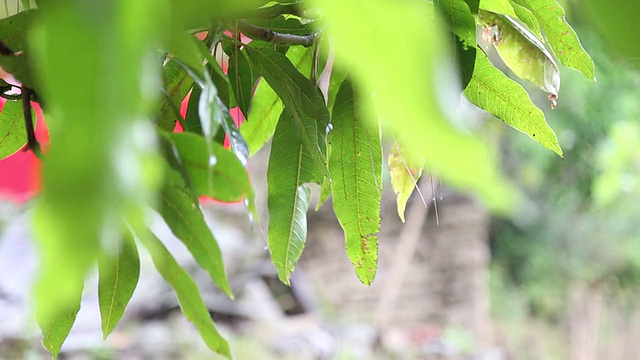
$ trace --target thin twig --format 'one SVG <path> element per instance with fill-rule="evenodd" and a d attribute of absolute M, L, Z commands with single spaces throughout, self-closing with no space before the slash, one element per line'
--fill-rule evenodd
<path fill-rule="evenodd" d="M 276 32 L 249 23 L 241 19 L 238 23 L 240 31 L 246 34 L 259 39 L 276 44 L 289 45 L 301 45 L 307 47 L 311 46 L 317 36 L 317 32 L 305 35 L 296 35 Z"/>

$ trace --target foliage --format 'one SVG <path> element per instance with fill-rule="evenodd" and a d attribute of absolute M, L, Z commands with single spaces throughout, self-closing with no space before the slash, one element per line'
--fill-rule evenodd
<path fill-rule="evenodd" d="M 248 158 L 273 138 L 268 172 L 269 250 L 281 280 L 287 284 L 306 240 L 306 214 L 310 199 L 309 182 L 323 185 L 323 199 L 332 194 L 335 213 L 345 232 L 345 249 L 361 282 L 371 284 L 376 273 L 383 156 L 381 132 L 397 139 L 392 163 L 400 217 L 412 187 L 424 166 L 457 188 L 475 191 L 492 209 L 506 210 L 514 193 L 498 171 L 492 155 L 480 140 L 452 125 L 459 121 L 449 107 L 441 107 L 464 92 L 469 100 L 559 155 L 563 154 L 555 134 L 523 88 L 494 67 L 475 38 L 476 22 L 485 25 L 493 43 L 515 73 L 558 98 L 559 80 L 550 52 L 564 65 L 576 68 L 592 80 L 594 68 L 555 0 L 516 0 L 359 1 L 319 0 L 275 2 L 260 1 L 156 0 L 93 2 L 62 0 L 38 4 L 24 1 L 20 12 L 0 21 L 0 38 L 6 46 L 0 64 L 21 82 L 22 95 L 33 89 L 44 107 L 50 129 L 51 146 L 43 157 L 43 190 L 34 209 L 34 230 L 40 249 L 41 273 L 36 285 L 37 316 L 43 330 L 45 347 L 56 356 L 76 316 L 86 274 L 98 262 L 100 271 L 100 298 L 104 337 L 116 326 L 136 285 L 139 268 L 136 242 L 149 251 L 160 273 L 174 289 L 183 310 L 212 350 L 230 358 L 229 348 L 213 324 L 191 279 L 147 227 L 148 209 L 157 211 L 221 290 L 233 297 L 215 237 L 204 221 L 198 202 L 202 195 L 225 201 L 243 201 L 254 218 L 253 190 L 247 176 Z M 29 122 L 20 125 L 14 98 L 4 85 L 2 96 L 9 99 L 0 118 L 0 154 L 5 157 L 25 144 Z M 237 108 L 249 120 L 238 128 L 229 109 Z M 543 44 L 522 52 L 516 46 L 532 43 L 549 44 L 542 58 Z M 189 94 L 186 117 L 180 116 L 180 102 Z M 520 20 L 529 26 L 509 27 L 503 24 Z M 172 134 L 178 120 L 185 134 Z M 25 109 L 32 98 L 21 96 Z M 449 65 L 456 56 L 458 69 Z"/>

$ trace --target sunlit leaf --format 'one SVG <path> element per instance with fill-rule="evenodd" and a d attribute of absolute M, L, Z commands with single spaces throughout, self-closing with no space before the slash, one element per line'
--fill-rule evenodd
<path fill-rule="evenodd" d="M 592 60 L 582 46 L 575 32 L 565 20 L 565 12 L 561 5 L 555 0 L 512 0 L 515 2 L 531 10 L 537 17 L 549 43 L 559 61 L 564 65 L 580 71 L 589 79 L 595 80 L 595 66 Z"/>
<path fill-rule="evenodd" d="M 520 131 L 528 135 L 543 146 L 562 156 L 562 152 L 555 133 L 546 122 L 543 112 L 534 105 L 526 91 L 519 85 L 493 66 L 482 51 L 478 51 L 475 73 L 469 85 L 463 92 L 471 102 Z"/>
<path fill-rule="evenodd" d="M 380 229 L 380 202 L 382 194 L 382 152 L 378 128 L 363 120 L 359 104 L 355 98 L 350 83 L 345 81 L 338 92 L 332 118 L 333 129 L 330 134 L 331 154 L 329 161 L 329 168 L 331 176 L 331 188 L 333 196 L 333 207 L 337 218 L 345 233 L 346 251 L 361 282 L 368 286 L 372 283 L 377 270 L 378 248 L 377 234 Z"/>
<path fill-rule="evenodd" d="M 314 159 L 308 152 L 306 147 L 301 143 L 293 129 L 292 118 L 288 111 L 284 111 L 280 117 L 273 139 L 267 174 L 269 219 L 268 242 L 272 260 L 278 272 L 279 278 L 283 283 L 288 284 L 291 274 L 302 252 L 306 239 L 307 225 L 306 212 L 309 206 L 310 189 L 303 184 L 310 182 L 320 183 L 323 178 L 323 174 L 318 168 Z"/>
<path fill-rule="evenodd" d="M 508 15 L 516 19 L 517 15 L 512 5 L 510 0 L 480 0 L 479 7 L 480 9 L 493 12 L 494 13 Z"/>
<path fill-rule="evenodd" d="M 184 243 L 200 266 L 208 272 L 211 278 L 229 297 L 233 297 L 225 271 L 221 252 L 218 244 L 207 224 L 195 197 L 185 188 L 171 181 L 177 176 L 169 176 L 160 193 L 156 208 L 174 234 Z"/>
<path fill-rule="evenodd" d="M 182 311 L 186 318 L 192 322 L 209 348 L 218 353 L 232 359 L 228 343 L 220 334 L 216 328 L 211 318 L 209 311 L 204 303 L 198 287 L 189 275 L 184 269 L 175 259 L 160 240 L 149 232 L 148 234 L 137 234 L 137 235 L 149 252 L 157 270 L 172 288 L 176 294 Z"/>
<path fill-rule="evenodd" d="M 535 16 L 530 10 L 514 1 L 515 0 L 510 0 L 510 2 L 518 19 L 522 21 L 528 28 L 531 31 L 540 39 L 544 38 L 540 28 L 540 24 L 538 20 Z"/>
<path fill-rule="evenodd" d="M 407 201 L 413 192 L 417 187 L 417 182 L 421 176 L 424 166 L 424 161 L 413 157 L 404 155 L 397 141 L 392 144 L 388 157 L 388 163 L 392 188 L 397 197 L 397 213 L 404 224 L 405 220 L 404 215 Z"/>
<path fill-rule="evenodd" d="M 103 334 L 103 338 L 107 337 L 115 327 L 124 314 L 125 309 L 132 296 L 137 284 L 140 272 L 140 261 L 136 245 L 130 233 L 131 232 L 125 231 L 121 240 L 115 249 L 106 249 L 98 259 L 99 279 L 99 285 L 98 292 Z"/>
<path fill-rule="evenodd" d="M 310 6 L 319 7 L 323 15 L 323 22 L 326 26 L 324 33 L 329 39 L 335 52 L 336 64 L 340 64 L 350 76 L 359 94 L 367 101 L 372 93 L 374 106 L 365 108 L 375 114 L 371 119 L 380 118 L 384 129 L 404 135 L 406 151 L 425 156 L 427 165 L 452 186 L 474 191 L 495 209 L 505 209 L 513 198 L 510 194 L 510 188 L 496 170 L 496 163 L 491 154 L 477 139 L 457 132 L 440 111 L 441 100 L 454 97 L 457 91 L 450 81 L 454 76 L 439 27 L 438 19 L 434 16 L 433 5 L 426 1 L 414 0 L 391 2 L 384 0 L 315 0 L 310 2 Z M 354 26 L 354 19 L 358 19 L 358 26 Z"/>
<path fill-rule="evenodd" d="M 0 115 L 0 160 L 14 153 L 23 148 L 27 141 L 27 137 L 25 127 L 25 121 L 23 116 L 22 103 L 20 100 L 19 102 L 7 100 L 2 108 Z"/>
<path fill-rule="evenodd" d="M 329 178 L 325 177 L 321 185 L 320 190 L 320 195 L 318 201 L 316 205 L 315 210 L 318 211 L 321 207 L 331 195 L 332 194 L 331 187 L 331 182 Z"/>
<path fill-rule="evenodd" d="M 255 68 L 264 78 L 280 97 L 291 116 L 293 129 L 302 143 L 317 162 L 324 165 L 326 161 L 325 146 L 325 129 L 329 120 L 329 114 L 324 101 L 313 83 L 298 71 L 287 57 L 266 46 L 246 46 L 247 52 Z"/>

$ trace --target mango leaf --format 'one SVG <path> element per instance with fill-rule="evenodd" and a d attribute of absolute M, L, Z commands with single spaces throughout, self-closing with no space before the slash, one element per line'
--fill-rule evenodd
<path fill-rule="evenodd" d="M 582 46 L 575 32 L 565 20 L 565 12 L 561 5 L 555 0 L 512 0 L 517 3 L 531 10 L 539 20 L 545 35 L 556 56 L 561 63 L 566 66 L 577 70 L 581 72 L 588 78 L 595 81 L 595 66 L 592 60 Z"/>
<path fill-rule="evenodd" d="M 272 260 L 278 272 L 280 280 L 285 284 L 289 284 L 290 276 L 302 252 L 306 239 L 307 225 L 306 212 L 309 206 L 310 190 L 304 183 L 313 182 L 319 183 L 323 178 L 322 172 L 318 168 L 314 159 L 297 137 L 292 126 L 292 116 L 286 109 L 280 117 L 273 139 L 267 174 L 269 223 L 268 236 L 268 242 Z"/>
<path fill-rule="evenodd" d="M 187 189 L 178 185 L 174 180 L 181 177 L 175 173 L 169 176 L 159 195 L 159 201 L 156 208 L 174 234 L 184 243 L 200 266 L 209 273 L 210 277 L 216 284 L 221 289 L 232 299 L 233 295 L 225 271 L 221 252 L 217 242 L 210 230 L 198 205 L 197 200 Z M 173 169 L 168 171 L 173 173 Z"/>
<path fill-rule="evenodd" d="M 23 117 L 22 102 L 7 100 L 6 101 L 0 113 L 0 160 L 11 155 L 24 147 L 27 141 L 27 137 L 25 127 L 25 121 Z M 35 126 L 35 116 L 33 116 L 34 124 Z"/>
<path fill-rule="evenodd" d="M 44 314 L 37 314 L 37 320 L 42 331 L 43 336 L 42 343 L 43 347 L 51 354 L 53 359 L 57 359 L 57 357 L 63 344 L 67 337 L 75 321 L 77 314 L 80 309 L 82 291 L 75 296 L 75 299 L 63 307 L 61 307 L 59 312 L 52 316 L 48 315 L 42 316 Z"/>
<path fill-rule="evenodd" d="M 181 118 L 179 111 L 180 104 L 191 88 L 193 87 L 194 81 L 181 66 L 177 64 L 175 60 L 170 60 L 165 65 L 163 71 L 163 79 L 165 83 L 163 90 L 164 97 L 161 102 L 160 109 L 156 122 L 160 128 L 166 131 L 172 131 L 175 125 L 176 120 Z"/>
<path fill-rule="evenodd" d="M 373 113 L 368 119 L 380 119 L 384 130 L 403 135 L 405 151 L 425 156 L 427 164 L 451 185 L 461 189 L 472 190 L 496 210 L 505 210 L 512 201 L 512 189 L 496 169 L 496 163 L 491 153 L 478 139 L 457 131 L 441 111 L 440 105 L 444 97 L 449 98 L 457 91 L 449 80 L 454 74 L 445 46 L 443 35 L 432 5 L 427 1 L 413 0 L 391 2 L 384 0 L 309 0 L 309 6 L 317 7 L 322 13 L 326 27 L 323 33 L 330 41 L 335 52 L 335 60 L 349 75 L 362 98 L 362 104 L 368 101 L 373 105 L 364 107 L 363 111 Z M 354 19 L 358 19 L 358 26 L 353 26 Z"/>
<path fill-rule="evenodd" d="M 181 309 L 186 318 L 192 322 L 203 339 L 209 348 L 231 360 L 232 358 L 228 344 L 225 339 L 221 336 L 211 318 L 209 311 L 204 303 L 198 287 L 189 275 L 184 269 L 175 259 L 160 240 L 149 232 L 148 234 L 140 234 L 139 238 L 142 242 L 149 252 L 156 268 L 161 275 L 173 289 L 176 294 Z"/>
<path fill-rule="evenodd" d="M 121 240 L 111 254 L 107 248 L 98 259 L 99 279 L 98 294 L 102 324 L 103 340 L 110 334 L 124 314 L 125 309 L 131 298 L 138 282 L 140 271 L 140 261 L 136 245 L 129 231 L 125 231 Z"/>
<path fill-rule="evenodd" d="M 222 145 L 213 143 L 213 154 L 216 163 L 209 167 L 211 158 L 207 154 L 207 146 L 204 137 L 189 133 L 176 133 L 166 135 L 179 155 L 179 160 L 183 166 L 189 179 L 189 184 L 196 196 L 207 196 L 225 202 L 237 202 L 246 198 L 251 207 L 253 203 L 253 190 L 246 170 L 234 154 L 227 150 Z"/>
<path fill-rule="evenodd" d="M 322 97 L 313 83 L 298 71 L 287 57 L 266 46 L 254 46 L 252 42 L 246 49 L 254 67 L 258 71 L 281 98 L 287 110 L 291 115 L 293 128 L 298 137 L 318 164 L 326 171 L 325 136 L 324 132 L 329 120 L 329 113 Z"/>
<path fill-rule="evenodd" d="M 433 5 L 438 9 L 449 28 L 451 34 L 450 41 L 455 51 L 461 73 L 462 88 L 466 87 L 472 76 L 475 63 L 476 43 L 476 23 L 468 4 L 463 0 L 436 0 Z"/>
<path fill-rule="evenodd" d="M 522 21 L 526 25 L 530 31 L 534 33 L 536 37 L 540 39 L 545 39 L 541 31 L 539 22 L 535 15 L 527 8 L 519 4 L 513 0 L 509 0 L 512 6 L 518 19 Z"/>
<path fill-rule="evenodd" d="M 329 178 L 325 177 L 321 185 L 319 198 L 314 211 L 318 211 L 321 207 L 326 201 L 332 193 L 331 188 L 331 182 Z"/>
<path fill-rule="evenodd" d="M 330 134 L 331 148 L 331 156 L 329 160 L 329 168 L 332 180 L 333 206 L 336 216 L 345 233 L 346 253 L 353 264 L 358 277 L 363 284 L 370 285 L 375 277 L 377 266 L 378 239 L 376 235 L 380 229 L 380 204 L 382 193 L 382 151 L 378 129 L 363 121 L 358 103 L 354 97 L 350 82 L 345 81 L 338 92 L 332 118 L 333 129 Z"/>
<path fill-rule="evenodd" d="M 480 0 L 465 0 L 465 1 L 468 5 L 470 9 L 473 14 L 477 14 L 479 7 Z"/>
<path fill-rule="evenodd" d="M 229 41 L 227 37 L 223 37 L 223 47 L 225 52 L 229 57 L 228 77 L 238 106 L 246 118 L 248 115 L 252 92 L 255 81 L 252 75 L 251 65 L 250 64 L 246 57 L 245 52 L 235 45 L 235 42 Z"/>
<path fill-rule="evenodd" d="M 199 101 L 202 91 L 200 87 L 196 86 L 192 88 L 189 100 L 187 106 L 187 110 L 185 118 L 181 121 L 184 132 L 191 132 L 199 135 L 203 135 L 201 121 L 198 113 Z"/>
<path fill-rule="evenodd" d="M 407 201 L 413 192 L 417 187 L 417 182 L 421 176 L 424 166 L 424 162 L 409 156 L 405 156 L 402 152 L 399 144 L 396 140 L 392 146 L 388 156 L 388 163 L 392 188 L 397 197 L 397 212 L 403 224 L 406 220 L 404 215 Z"/>
<path fill-rule="evenodd" d="M 543 146 L 562 156 L 562 152 L 555 133 L 546 122 L 543 112 L 535 106 L 524 89 L 493 66 L 482 51 L 478 51 L 476 61 L 476 68 L 473 78 L 464 93 L 471 102 L 520 131 L 528 135 Z"/>
<path fill-rule="evenodd" d="M 240 127 L 240 131 L 248 144 L 250 155 L 255 154 L 272 136 L 275 130 L 277 122 L 281 113 L 284 108 L 282 102 L 276 93 L 265 80 L 260 80 L 253 96 L 251 108 L 247 120 Z M 287 56 L 295 67 L 300 69 L 309 57 L 309 51 L 288 51 Z"/>
<path fill-rule="evenodd" d="M 304 35 L 311 34 L 313 31 L 308 24 L 303 24 L 299 18 L 289 17 L 284 15 L 280 15 L 269 19 L 250 19 L 247 21 L 254 25 L 276 32 L 297 35 Z"/>
<path fill-rule="evenodd" d="M 507 16 L 481 10 L 478 17 L 485 27 L 484 35 L 495 47 L 498 53 L 504 62 L 518 77 L 530 81 L 544 91 L 548 92 L 551 103 L 551 109 L 555 108 L 560 88 L 560 75 L 559 70 L 552 56 L 537 37 L 518 22 Z"/>
<path fill-rule="evenodd" d="M 499 14 L 507 15 L 515 19 L 517 16 L 516 12 L 511 4 L 510 0 L 480 0 L 479 8 L 483 10 L 488 11 Z"/>
<path fill-rule="evenodd" d="M 0 56 L 0 65 L 6 71 L 10 73 L 17 79 L 27 86 L 34 88 L 32 76 L 32 67 L 30 53 L 27 48 L 27 36 L 38 11 L 24 11 L 0 20 L 0 38 L 5 45 L 15 53 L 22 51 L 22 56 Z"/>

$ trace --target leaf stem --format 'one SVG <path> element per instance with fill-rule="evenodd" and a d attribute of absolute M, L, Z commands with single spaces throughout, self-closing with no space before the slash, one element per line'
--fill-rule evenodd
<path fill-rule="evenodd" d="M 242 20 L 237 23 L 240 31 L 246 34 L 274 44 L 291 45 L 301 45 L 307 47 L 313 45 L 314 41 L 318 34 L 318 31 L 311 34 L 303 35 L 296 35 L 276 32 L 249 23 L 243 20 Z"/>

